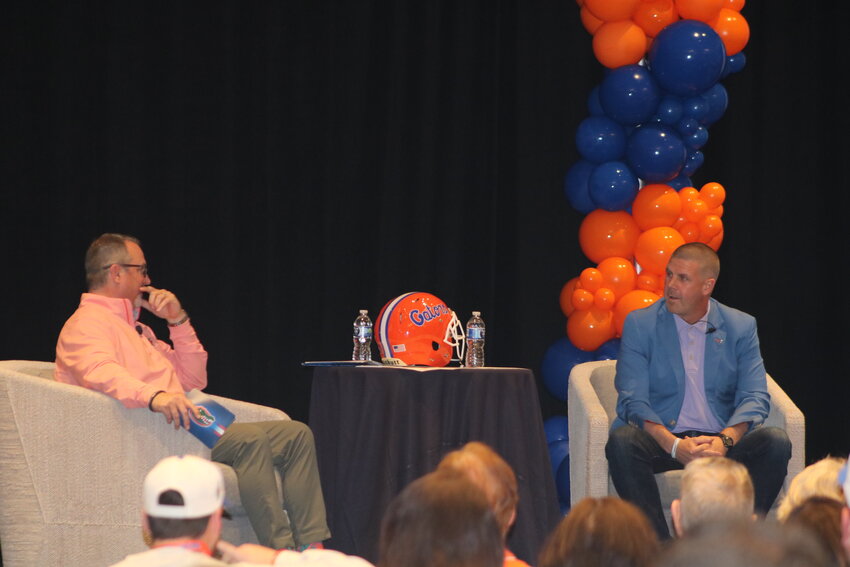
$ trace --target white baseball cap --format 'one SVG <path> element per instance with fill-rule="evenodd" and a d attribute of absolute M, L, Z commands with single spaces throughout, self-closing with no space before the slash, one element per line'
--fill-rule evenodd
<path fill-rule="evenodd" d="M 143 485 L 143 503 L 144 511 L 148 516 L 175 519 L 190 519 L 208 516 L 223 506 L 224 496 L 224 483 L 221 471 L 211 461 L 192 455 L 186 455 L 181 457 L 173 456 L 162 459 L 146 476 Z M 169 490 L 178 492 L 183 500 L 183 504 L 160 504 L 160 495 Z"/>

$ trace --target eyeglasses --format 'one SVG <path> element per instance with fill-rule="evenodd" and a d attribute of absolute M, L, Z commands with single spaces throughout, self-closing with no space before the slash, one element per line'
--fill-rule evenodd
<path fill-rule="evenodd" d="M 139 264 L 119 263 L 115 263 L 102 267 L 103 270 L 107 270 L 113 265 L 118 265 L 122 267 L 129 268 L 131 267 L 139 269 L 140 274 L 144 277 L 148 275 L 148 268 L 147 264 Z"/>

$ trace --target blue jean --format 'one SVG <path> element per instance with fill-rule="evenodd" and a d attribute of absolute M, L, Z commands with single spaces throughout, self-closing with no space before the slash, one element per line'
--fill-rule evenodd
<path fill-rule="evenodd" d="M 620 497 L 633 503 L 644 511 L 662 539 L 669 539 L 670 535 L 662 508 L 658 487 L 654 477 L 655 473 L 684 468 L 682 464 L 667 454 L 645 430 L 631 426 L 623 426 L 611 431 L 605 449 L 612 481 Z M 748 433 L 728 451 L 727 456 L 741 463 L 747 468 L 753 482 L 756 512 L 763 515 L 769 511 L 782 486 L 787 473 L 787 465 L 791 455 L 791 444 L 785 431 L 775 427 L 759 427 Z"/>

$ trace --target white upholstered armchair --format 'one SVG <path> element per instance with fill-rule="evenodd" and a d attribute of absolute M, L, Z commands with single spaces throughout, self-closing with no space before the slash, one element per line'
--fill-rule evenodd
<path fill-rule="evenodd" d="M 141 526 L 141 492 L 143 477 L 163 456 L 193 454 L 208 458 L 210 450 L 185 430 L 176 430 L 159 415 L 145 410 L 126 408 L 105 394 L 53 381 L 54 363 L 31 361 L 0 361 L 0 542 L 4 567 L 110 565 L 128 554 L 145 550 Z M 237 543 L 257 541 L 241 503 L 234 470 L 221 464 L 226 486 L 225 506 L 234 519 L 223 521 L 223 539 Z M 210 395 L 236 414 L 236 420 L 244 422 L 289 419 L 281 410 Z"/>
<path fill-rule="evenodd" d="M 609 477 L 605 449 L 610 425 L 616 417 L 617 394 L 614 385 L 616 360 L 606 360 L 579 364 L 573 367 L 569 377 L 568 390 L 568 414 L 570 469 L 570 492 L 573 505 L 585 497 L 600 497 L 617 494 Z M 805 467 L 805 423 L 803 414 L 772 378 L 767 375 L 768 391 L 771 397 L 771 409 L 765 425 L 779 427 L 786 431 L 792 444 L 792 453 L 784 486 L 776 502 L 780 501 L 792 478 Z M 671 471 L 655 474 L 662 499 L 662 505 L 670 524 L 669 511 L 671 501 L 679 496 L 682 471 Z"/>

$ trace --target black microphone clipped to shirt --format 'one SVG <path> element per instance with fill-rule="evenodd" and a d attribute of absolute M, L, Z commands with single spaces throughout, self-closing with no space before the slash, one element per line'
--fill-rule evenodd
<path fill-rule="evenodd" d="M 136 325 L 135 328 L 137 332 L 140 336 L 143 336 L 143 330 L 141 326 L 142 325 Z M 714 330 L 713 328 L 712 331 Z"/>
<path fill-rule="evenodd" d="M 705 332 L 706 335 L 713 333 L 717 330 L 716 327 L 715 327 L 711 325 L 709 323 Z"/>

